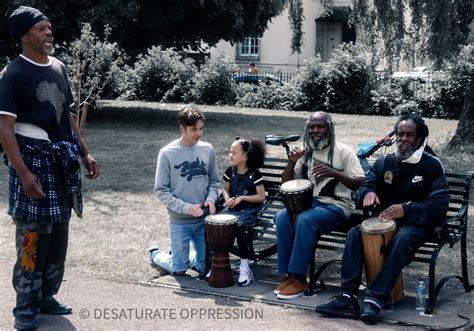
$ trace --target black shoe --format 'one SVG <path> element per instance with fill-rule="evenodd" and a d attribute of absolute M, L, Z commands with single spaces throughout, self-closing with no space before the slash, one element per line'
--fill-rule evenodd
<path fill-rule="evenodd" d="M 378 320 L 378 315 L 381 309 L 374 304 L 370 302 L 365 302 L 363 306 L 363 310 L 361 316 L 360 314 L 360 319 L 369 324 L 376 324 Z"/>
<path fill-rule="evenodd" d="M 326 315 L 341 317 L 356 319 L 359 319 L 360 313 L 360 308 L 359 304 L 357 300 L 354 296 L 343 295 L 339 295 L 331 298 L 330 302 L 320 305 L 316 306 L 315 310 L 320 313 Z"/>
<path fill-rule="evenodd" d="M 67 315 L 72 313 L 72 308 L 64 304 L 59 303 L 55 298 L 51 297 L 47 297 L 42 300 L 39 312 L 44 314 L 57 315 Z"/>
<path fill-rule="evenodd" d="M 26 331 L 29 330 L 33 330 L 37 329 L 37 325 L 36 316 L 28 315 L 16 315 L 15 318 L 14 328 L 18 330 Z"/>

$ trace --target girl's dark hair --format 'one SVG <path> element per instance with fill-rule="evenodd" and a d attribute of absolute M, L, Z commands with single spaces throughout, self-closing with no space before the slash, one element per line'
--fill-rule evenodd
<path fill-rule="evenodd" d="M 236 138 L 239 144 L 241 145 L 243 152 L 247 154 L 247 167 L 250 169 L 257 169 L 263 166 L 266 152 L 266 148 L 265 144 L 261 141 L 256 139 L 250 139 Z"/>

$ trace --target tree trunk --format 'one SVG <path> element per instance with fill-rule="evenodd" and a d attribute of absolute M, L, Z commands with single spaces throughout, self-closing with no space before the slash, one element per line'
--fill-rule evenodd
<path fill-rule="evenodd" d="M 457 151 L 474 152 L 474 85 L 474 80 L 473 80 L 466 96 L 463 108 L 455 135 L 453 137 L 446 147 L 449 151 Z"/>

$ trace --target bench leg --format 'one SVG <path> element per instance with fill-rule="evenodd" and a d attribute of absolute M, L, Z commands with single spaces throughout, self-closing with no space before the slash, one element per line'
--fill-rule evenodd
<path fill-rule="evenodd" d="M 467 231 L 464 231 L 464 232 L 461 239 L 461 258 L 462 276 L 464 280 L 463 285 L 464 283 L 465 290 L 466 292 L 470 292 L 474 288 L 474 284 L 470 284 L 469 281 L 468 267 L 467 254 Z"/>
<path fill-rule="evenodd" d="M 431 315 L 433 313 L 435 301 L 436 301 L 437 294 L 435 291 L 435 270 L 437 258 L 439 254 L 439 248 L 432 253 L 429 269 L 428 291 L 428 300 L 427 305 L 425 309 L 425 314 Z"/>
<path fill-rule="evenodd" d="M 311 260 L 310 259 L 309 281 L 309 285 L 304 294 L 306 296 L 311 296 L 314 294 L 315 290 L 316 283 L 315 276 L 315 259 L 316 245 L 314 245 L 312 249 Z"/>

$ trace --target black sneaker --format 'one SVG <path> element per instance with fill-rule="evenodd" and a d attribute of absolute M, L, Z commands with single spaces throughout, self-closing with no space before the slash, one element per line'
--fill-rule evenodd
<path fill-rule="evenodd" d="M 67 315 L 72 313 L 72 308 L 67 305 L 61 303 L 56 300 L 55 298 L 51 297 L 47 297 L 42 300 L 39 312 L 43 314 L 56 315 Z"/>
<path fill-rule="evenodd" d="M 378 320 L 378 315 L 381 309 L 374 304 L 370 302 L 365 302 L 363 306 L 363 310 L 361 316 L 360 314 L 360 319 L 369 324 L 376 324 Z"/>
<path fill-rule="evenodd" d="M 38 328 L 36 318 L 36 316 L 30 315 L 19 315 L 15 316 L 14 328 L 18 330 L 24 331 L 35 330 Z"/>
<path fill-rule="evenodd" d="M 360 315 L 360 307 L 358 301 L 354 296 L 345 295 L 340 295 L 332 297 L 329 303 L 316 306 L 315 310 L 320 313 L 326 315 L 356 319 L 359 319 Z"/>

